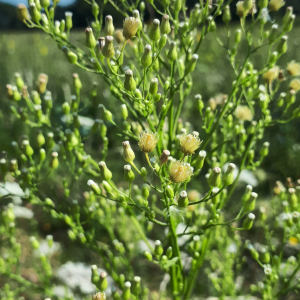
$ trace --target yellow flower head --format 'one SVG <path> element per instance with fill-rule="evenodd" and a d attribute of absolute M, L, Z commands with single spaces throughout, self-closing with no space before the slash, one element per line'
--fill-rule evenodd
<path fill-rule="evenodd" d="M 106 298 L 106 294 L 103 292 L 99 292 L 94 295 L 92 297 L 93 300 L 105 300 Z"/>
<path fill-rule="evenodd" d="M 194 153 L 194 151 L 198 149 L 201 143 L 201 141 L 197 135 L 195 135 L 183 133 L 179 138 L 180 144 L 180 148 L 182 152 L 186 155 L 190 155 Z"/>
<path fill-rule="evenodd" d="M 293 91 L 298 92 L 300 89 L 300 81 L 299 79 L 295 79 L 291 81 L 289 85 L 289 89 L 291 90 L 295 90 Z"/>
<path fill-rule="evenodd" d="M 277 11 L 282 7 L 285 5 L 285 1 L 283 0 L 271 0 L 269 4 L 269 11 Z"/>
<path fill-rule="evenodd" d="M 287 69 L 288 73 L 292 76 L 296 76 L 300 74 L 300 64 L 295 62 L 294 60 L 289 63 L 288 64 Z"/>
<path fill-rule="evenodd" d="M 127 17 L 124 22 L 123 25 L 123 35 L 126 40 L 131 39 L 135 36 L 139 27 L 139 22 L 141 22 L 133 17 Z"/>
<path fill-rule="evenodd" d="M 253 115 L 251 109 L 250 111 L 249 107 L 241 105 L 238 105 L 235 111 L 235 116 L 239 119 L 245 121 L 251 121 L 253 119 Z"/>
<path fill-rule="evenodd" d="M 139 140 L 138 144 L 140 148 L 143 152 L 147 153 L 151 152 L 155 148 L 157 143 L 159 139 L 156 133 L 148 133 L 147 131 L 143 131 L 139 136 Z"/>
<path fill-rule="evenodd" d="M 190 165 L 190 164 L 179 161 L 176 161 L 172 163 L 170 170 L 170 180 L 175 183 L 178 183 L 183 182 L 189 178 L 193 173 L 193 169 Z"/>
<path fill-rule="evenodd" d="M 277 79 L 279 74 L 279 68 L 278 66 L 274 66 L 274 67 L 268 70 L 263 76 L 266 81 L 266 82 L 270 83 Z"/>
<path fill-rule="evenodd" d="M 245 16 L 246 14 L 245 10 L 244 12 L 243 1 L 238 1 L 236 4 L 236 14 L 241 18 Z"/>

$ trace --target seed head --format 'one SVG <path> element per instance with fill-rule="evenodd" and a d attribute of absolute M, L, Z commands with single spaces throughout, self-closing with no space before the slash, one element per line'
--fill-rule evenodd
<path fill-rule="evenodd" d="M 168 159 L 170 155 L 170 151 L 168 150 L 163 150 L 163 151 L 160 157 L 160 163 L 161 165 L 167 163 L 168 161 Z"/>
<path fill-rule="evenodd" d="M 263 76 L 266 81 L 266 82 L 270 83 L 277 79 L 279 74 L 279 68 L 278 66 L 274 66 L 274 67 L 268 70 Z"/>
<path fill-rule="evenodd" d="M 198 149 L 201 143 L 201 141 L 197 135 L 183 133 L 179 138 L 180 144 L 180 148 L 182 152 L 186 155 L 190 155 L 194 153 L 194 151 Z"/>
<path fill-rule="evenodd" d="M 291 90 L 295 90 L 293 91 L 298 92 L 300 89 L 300 81 L 299 79 L 295 79 L 291 81 L 289 85 L 289 89 Z"/>
<path fill-rule="evenodd" d="M 155 148 L 157 143 L 159 139 L 156 133 L 149 133 L 145 131 L 143 131 L 139 136 L 139 140 L 138 144 L 140 148 L 143 152 L 147 153 L 151 152 Z"/>
<path fill-rule="evenodd" d="M 139 22 L 141 22 L 133 17 L 128 17 L 124 20 L 123 27 L 123 35 L 126 40 L 132 39 L 135 35 L 139 27 Z"/>
<path fill-rule="evenodd" d="M 242 105 L 238 105 L 235 111 L 235 116 L 239 119 L 243 121 L 251 121 L 253 118 L 253 114 L 249 107 L 247 106 Z"/>
<path fill-rule="evenodd" d="M 189 178 L 193 173 L 193 168 L 189 165 L 191 164 L 180 162 L 182 161 L 176 161 L 172 163 L 170 169 L 170 180 L 173 182 L 178 183 L 183 182 Z"/>
<path fill-rule="evenodd" d="M 96 300 L 105 300 L 106 299 L 106 295 L 105 292 L 99 292 L 91 297 L 93 298 L 91 299 Z"/>
<path fill-rule="evenodd" d="M 300 64 L 295 62 L 294 60 L 289 63 L 288 64 L 287 69 L 288 73 L 292 76 L 296 76 L 300 74 Z"/>
<path fill-rule="evenodd" d="M 271 0 L 269 4 L 269 11 L 277 11 L 282 7 L 285 5 L 285 1 L 283 0 Z"/>

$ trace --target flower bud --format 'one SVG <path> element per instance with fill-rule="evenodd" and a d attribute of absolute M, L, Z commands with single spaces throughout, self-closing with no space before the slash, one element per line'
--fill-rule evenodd
<path fill-rule="evenodd" d="M 158 257 L 160 257 L 163 253 L 163 248 L 160 241 L 158 240 L 156 240 L 155 243 L 154 254 Z"/>
<path fill-rule="evenodd" d="M 269 0 L 259 0 L 258 5 L 258 7 L 262 9 L 267 7 L 268 5 Z"/>
<path fill-rule="evenodd" d="M 278 30 L 278 26 L 279 25 L 276 24 L 272 25 L 270 34 L 269 35 L 268 40 L 271 45 L 274 41 L 275 41 L 279 34 Z"/>
<path fill-rule="evenodd" d="M 73 64 L 77 64 L 77 55 L 71 51 L 65 46 L 64 46 L 61 48 L 65 55 L 66 55 L 68 62 Z"/>
<path fill-rule="evenodd" d="M 196 64 L 197 61 L 199 56 L 197 54 L 193 54 L 191 59 L 188 63 L 186 67 L 185 74 L 185 75 L 189 74 L 189 73 L 194 71 Z"/>
<path fill-rule="evenodd" d="M 179 207 L 186 207 L 189 203 L 189 201 L 187 196 L 187 192 L 185 191 L 181 191 L 179 195 L 178 204 Z"/>
<path fill-rule="evenodd" d="M 296 190 L 293 188 L 289 188 L 288 191 L 288 201 L 289 205 L 291 208 L 296 210 L 298 206 L 298 198 L 296 194 Z"/>
<path fill-rule="evenodd" d="M 212 171 L 213 172 L 209 175 L 208 180 L 208 184 L 212 187 L 218 187 L 220 185 L 221 181 L 221 169 L 219 167 L 215 167 Z"/>
<path fill-rule="evenodd" d="M 38 23 L 41 19 L 41 14 L 39 10 L 37 8 L 35 3 L 30 3 L 29 8 L 30 6 L 30 12 L 32 21 L 36 23 Z"/>
<path fill-rule="evenodd" d="M 131 290 L 130 292 L 131 284 L 128 280 L 127 282 L 125 282 L 122 295 L 122 299 L 125 300 L 129 300 L 131 296 Z"/>
<path fill-rule="evenodd" d="M 160 38 L 160 21 L 158 19 L 154 19 L 152 25 L 152 26 L 149 33 L 149 38 L 153 41 L 158 41 Z"/>
<path fill-rule="evenodd" d="M 148 185 L 147 184 L 143 184 L 142 187 L 142 197 L 143 195 L 144 199 L 147 199 L 149 196 L 149 192 L 150 194 L 148 187 Z"/>
<path fill-rule="evenodd" d="M 135 159 L 135 155 L 132 149 L 131 149 L 129 141 L 125 141 L 122 143 L 123 147 L 123 157 L 125 161 L 131 163 Z"/>
<path fill-rule="evenodd" d="M 22 147 L 21 147 L 23 151 L 26 156 L 31 157 L 33 155 L 34 151 L 30 145 L 28 140 L 23 140 L 22 145 Z"/>
<path fill-rule="evenodd" d="M 269 151 L 269 142 L 265 142 L 263 145 L 263 146 L 260 151 L 261 156 L 264 157 L 268 155 Z"/>
<path fill-rule="evenodd" d="M 144 167 L 142 167 L 140 171 L 141 172 L 141 176 L 144 178 L 148 177 L 147 176 L 147 169 Z"/>
<path fill-rule="evenodd" d="M 103 161 L 99 162 L 98 164 L 100 171 L 100 172 L 102 179 L 103 180 L 107 181 L 111 180 L 112 176 L 112 175 L 111 171 L 107 168 L 106 163 Z"/>
<path fill-rule="evenodd" d="M 155 95 L 157 93 L 158 89 L 158 79 L 156 78 L 152 78 L 154 79 L 151 79 L 149 88 L 149 92 L 151 95 Z"/>
<path fill-rule="evenodd" d="M 102 53 L 104 57 L 110 59 L 108 58 L 112 58 L 115 54 L 113 43 L 113 37 L 111 36 L 106 36 L 105 39 L 105 44 L 102 50 Z"/>
<path fill-rule="evenodd" d="M 223 10 L 222 20 L 227 26 L 231 20 L 231 16 L 230 7 L 229 5 L 226 5 Z"/>
<path fill-rule="evenodd" d="M 285 35 L 286 36 L 282 36 L 282 37 L 278 44 L 276 49 L 279 54 L 280 55 L 281 55 L 287 52 L 287 41 L 288 37 Z"/>
<path fill-rule="evenodd" d="M 198 157 L 195 163 L 195 168 L 198 169 L 202 169 L 206 155 L 206 151 L 202 150 L 199 153 Z"/>
<path fill-rule="evenodd" d="M 163 14 L 161 26 L 160 28 L 161 34 L 169 34 L 171 32 L 171 28 L 169 20 L 169 17 L 166 13 L 164 16 Z"/>
<path fill-rule="evenodd" d="M 243 222 L 243 228 L 248 230 L 252 228 L 254 219 L 255 219 L 255 215 L 251 213 L 249 213 L 247 217 Z"/>
<path fill-rule="evenodd" d="M 93 181 L 94 180 L 88 180 L 87 185 L 90 186 L 93 191 L 96 195 L 101 195 L 101 190 L 98 184 Z"/>
<path fill-rule="evenodd" d="M 72 12 L 65 12 L 65 17 L 66 21 L 65 19 L 66 25 L 66 27 L 69 31 L 73 26 L 72 18 L 73 14 Z"/>
<path fill-rule="evenodd" d="M 159 49 L 162 49 L 164 46 L 165 48 L 165 46 L 167 42 L 167 35 L 165 34 L 163 34 L 160 39 L 158 43 Z"/>
<path fill-rule="evenodd" d="M 133 17 L 127 17 L 124 22 L 123 25 L 123 35 L 126 40 L 131 39 L 134 37 L 137 32 L 139 28 L 139 23 L 141 22 Z"/>
<path fill-rule="evenodd" d="M 230 163 L 228 166 L 227 170 L 226 171 L 222 177 L 222 182 L 224 186 L 231 185 L 233 183 L 234 179 L 233 174 L 236 167 L 233 163 Z"/>
<path fill-rule="evenodd" d="M 91 268 L 92 273 L 91 276 L 91 282 L 95 285 L 97 285 L 99 281 L 100 277 L 99 278 L 98 270 L 96 265 L 92 265 Z"/>
<path fill-rule="evenodd" d="M 235 31 L 234 40 L 235 45 L 239 44 L 241 40 L 242 34 L 242 33 L 241 29 L 238 29 Z"/>
<path fill-rule="evenodd" d="M 137 10 L 133 10 L 132 13 L 133 17 L 140 22 L 139 23 L 138 31 L 141 31 L 143 29 L 143 25 L 141 20 L 139 11 Z"/>
<path fill-rule="evenodd" d="M 173 199 L 174 197 L 174 193 L 173 188 L 169 185 L 168 184 L 165 188 L 166 195 L 169 199 Z"/>
<path fill-rule="evenodd" d="M 146 251 L 144 253 L 145 258 L 149 261 L 152 261 L 152 254 L 150 252 Z"/>
<path fill-rule="evenodd" d="M 212 16 L 209 16 L 207 19 L 208 23 L 209 22 L 207 30 L 209 32 L 215 32 L 216 30 L 216 24 Z"/>
<path fill-rule="evenodd" d="M 284 16 L 282 22 L 283 20 L 283 23 L 284 25 L 293 14 L 293 8 L 294 7 L 290 6 L 286 8 L 286 12 Z"/>
<path fill-rule="evenodd" d="M 40 244 L 34 236 L 31 236 L 30 239 L 31 244 L 32 248 L 36 250 L 39 249 L 40 245 Z"/>
<path fill-rule="evenodd" d="M 243 8 L 245 12 L 249 12 L 253 5 L 253 0 L 244 0 L 243 4 Z"/>
<path fill-rule="evenodd" d="M 141 63 L 144 68 L 146 68 L 150 66 L 152 62 L 152 55 L 151 46 L 148 44 L 147 44 L 144 49 L 144 52 L 141 58 Z"/>
<path fill-rule="evenodd" d="M 121 111 L 123 119 L 126 120 L 128 116 L 128 112 L 126 104 L 122 104 L 121 107 Z"/>
<path fill-rule="evenodd" d="M 292 15 L 288 17 L 287 21 L 283 24 L 283 32 L 288 32 L 292 30 L 296 16 L 293 13 Z"/>
<path fill-rule="evenodd" d="M 134 91 L 136 88 L 136 83 L 133 77 L 133 72 L 129 69 L 128 68 L 125 72 L 125 75 L 124 88 L 129 91 Z"/>
<path fill-rule="evenodd" d="M 247 211 L 251 211 L 255 209 L 256 200 L 258 196 L 258 194 L 254 192 L 253 191 L 250 195 L 249 199 L 244 203 L 244 210 Z"/>
<path fill-rule="evenodd" d="M 108 36 L 113 36 L 114 32 L 115 28 L 114 30 L 113 19 L 111 15 L 107 15 L 105 18 L 105 35 Z"/>
<path fill-rule="evenodd" d="M 170 47 L 169 51 L 167 55 L 170 61 L 175 61 L 173 60 L 177 59 L 177 53 L 176 42 L 174 41 L 172 41 Z"/>
<path fill-rule="evenodd" d="M 98 280 L 97 287 L 98 287 L 101 292 L 102 290 L 102 292 L 106 290 L 108 286 L 107 277 L 107 273 L 105 272 L 101 272 L 99 278 L 99 282 Z"/>
<path fill-rule="evenodd" d="M 24 22 L 30 19 L 29 13 L 26 6 L 23 4 L 18 4 L 17 11 L 17 16 L 20 21 Z"/>
<path fill-rule="evenodd" d="M 267 248 L 262 248 L 260 251 L 260 259 L 262 263 L 267 264 L 270 262 L 270 253 L 265 249 Z"/>
<path fill-rule="evenodd" d="M 58 157 L 58 153 L 56 152 L 52 152 L 50 160 L 49 167 L 52 169 L 56 169 L 59 165 Z"/>

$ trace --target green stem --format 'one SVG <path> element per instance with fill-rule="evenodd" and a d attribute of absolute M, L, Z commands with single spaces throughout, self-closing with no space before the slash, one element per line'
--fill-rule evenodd
<path fill-rule="evenodd" d="M 209 232 L 208 236 L 204 238 L 201 251 L 201 254 L 199 258 L 194 266 L 190 271 L 187 279 L 187 283 L 184 296 L 183 299 L 186 300 L 190 298 L 190 295 L 194 286 L 194 283 L 198 274 L 199 270 L 202 265 L 204 261 L 205 254 L 208 247 L 209 240 L 211 235 L 211 232 Z"/>

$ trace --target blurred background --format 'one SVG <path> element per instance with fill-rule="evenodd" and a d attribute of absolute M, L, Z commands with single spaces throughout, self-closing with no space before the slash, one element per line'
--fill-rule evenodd
<path fill-rule="evenodd" d="M 110 96 L 109 88 L 94 74 L 89 74 L 66 62 L 64 55 L 47 35 L 33 29 L 29 29 L 16 18 L 16 7 L 18 3 L 27 4 L 27 0 L 0 0 L 0 140 L 1 150 L 8 151 L 12 140 L 19 140 L 20 136 L 27 133 L 25 127 L 15 122 L 10 110 L 10 104 L 7 99 L 5 85 L 14 81 L 14 72 L 20 72 L 30 90 L 34 85 L 39 73 L 46 73 L 49 77 L 48 89 L 52 92 L 56 112 L 59 116 L 61 112 L 61 104 L 69 100 L 72 93 L 72 73 L 78 73 L 83 83 L 82 96 L 88 102 L 91 89 L 97 85 L 97 104 L 103 103 L 111 111 L 116 111 L 115 106 L 120 104 Z M 264 141 L 270 141 L 270 153 L 264 160 L 262 167 L 252 174 L 246 174 L 239 189 L 237 189 L 237 195 L 242 192 L 247 183 L 254 185 L 261 198 L 268 197 L 276 180 L 285 181 L 288 176 L 295 180 L 300 178 L 300 119 L 293 121 L 286 125 L 277 125 L 267 129 Z M 213 36 L 208 35 L 201 47 L 199 62 L 193 76 L 195 84 L 190 98 L 186 102 L 182 117 L 183 122 L 189 121 L 193 129 L 200 131 L 199 116 L 193 96 L 200 93 L 205 102 L 219 94 L 229 94 L 233 77 L 227 55 L 223 48 L 216 42 Z M 54 235 L 56 240 L 61 242 L 66 251 L 62 251 L 60 257 L 55 263 L 72 261 L 84 261 L 88 264 L 93 263 L 93 254 L 88 251 L 82 251 L 67 242 L 66 230 L 61 223 L 57 224 L 44 214 L 40 212 L 35 219 L 31 218 L 29 223 L 24 222 L 24 232 L 31 226 L 38 224 L 38 234 L 44 236 L 49 233 Z M 56 16 L 58 20 L 64 18 L 65 11 L 73 11 L 73 22 L 74 26 L 71 32 L 71 40 L 84 45 L 85 37 L 84 29 L 93 21 L 90 5 L 82 0 L 61 0 L 58 6 Z M 288 53 L 280 58 L 279 64 L 283 69 L 292 59 L 300 63 L 300 20 L 296 20 L 295 28 L 289 35 Z M 120 145 L 120 138 L 115 138 L 115 134 L 107 123 L 109 140 L 112 140 L 108 159 L 110 168 L 115 175 L 123 162 L 115 163 L 121 152 Z M 112 14 L 116 28 L 121 28 L 123 17 L 117 13 L 113 7 L 107 4 L 103 15 Z M 86 144 L 87 150 L 96 160 L 100 157 L 99 152 L 99 142 L 95 139 Z M 258 68 L 264 61 L 267 50 L 261 50 L 253 58 L 254 66 Z M 235 14 L 235 1 L 231 4 L 233 20 L 230 27 L 233 31 L 238 27 L 239 21 Z M 287 5 L 293 6 L 296 15 L 300 15 L 300 0 L 286 0 Z M 146 22 L 150 22 L 155 16 L 155 12 L 147 2 Z M 271 23 L 276 22 L 285 13 L 285 9 L 281 9 L 277 14 L 271 14 Z M 217 20 L 217 25 L 220 29 L 220 35 L 226 35 L 226 29 L 221 20 Z M 87 115 L 91 121 L 95 118 L 92 111 L 86 111 Z M 76 272 L 85 272 L 82 265 L 76 265 Z M 50 179 L 55 182 L 63 179 L 62 174 Z M 191 9 L 197 1 L 187 0 L 187 4 Z M 33 276 L 33 272 L 28 265 L 29 273 Z M 24 238 L 24 243 L 28 243 L 28 239 Z M 191 187 L 198 189 L 198 185 Z M 30 251 L 26 254 L 30 257 Z M 62 277 L 68 276 L 63 273 Z"/>

